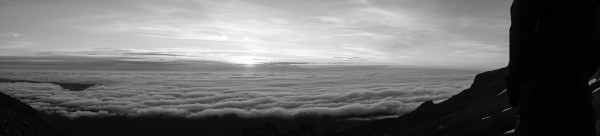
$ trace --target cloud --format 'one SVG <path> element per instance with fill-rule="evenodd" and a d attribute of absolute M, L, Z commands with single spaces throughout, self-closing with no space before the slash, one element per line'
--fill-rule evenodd
<path fill-rule="evenodd" d="M 14 33 L 10 32 L 12 33 L 0 33 L 0 48 L 9 49 L 15 49 L 26 48 L 30 47 L 41 46 L 41 42 L 42 44 L 44 42 L 32 40 L 26 35 L 18 33 Z"/>
<path fill-rule="evenodd" d="M 77 73 L 63 72 L 37 72 L 34 76 L 27 72 L 1 72 L 4 78 L 39 80 L 77 81 L 91 83 L 102 83 L 103 85 L 96 86 L 83 91 L 76 92 L 63 90 L 59 87 L 51 84 L 15 83 L 0 83 L 0 90 L 27 103 L 36 109 L 48 112 L 58 113 L 71 118 L 105 116 L 167 116 L 193 118 L 199 118 L 215 116 L 235 115 L 248 118 L 273 116 L 287 118 L 307 115 L 328 116 L 360 115 L 378 113 L 389 113 L 402 114 L 412 110 L 421 103 L 428 100 L 444 100 L 459 92 L 471 82 L 472 74 L 454 72 L 437 74 L 437 71 L 420 71 L 431 75 L 406 72 L 383 71 L 357 72 L 338 72 L 302 72 L 270 73 L 256 72 L 251 73 L 231 72 L 216 72 L 212 73 L 192 72 L 175 72 L 141 73 L 127 72 L 111 73 L 81 72 Z"/>
<path fill-rule="evenodd" d="M 41 52 L 57 52 L 91 50 L 98 48 L 118 48 L 127 50 L 179 48 L 204 59 L 209 58 L 213 61 L 229 61 L 236 56 L 251 56 L 268 58 L 269 62 L 341 63 L 334 56 L 354 56 L 365 58 L 370 61 L 342 62 L 347 63 L 378 65 L 382 64 L 395 65 L 446 66 L 438 63 L 456 60 L 467 60 L 469 64 L 447 64 L 456 67 L 494 67 L 505 64 L 508 59 L 506 50 L 481 51 L 477 50 L 458 52 L 475 56 L 483 54 L 500 54 L 482 60 L 472 57 L 464 57 L 454 54 L 456 47 L 447 43 L 478 43 L 502 47 L 508 44 L 509 7 L 510 1 L 496 0 L 429 0 L 425 1 L 409 0 L 346 0 L 342 1 L 304 0 L 300 1 L 284 0 L 148 0 L 142 1 L 108 0 L 101 2 L 89 0 L 58 0 L 50 2 L 41 0 L 4 2 L 0 18 L 6 18 L 0 28 L 10 33 L 4 34 L 5 39 L 25 36 L 29 36 L 27 40 L 0 40 L 0 45 L 4 54 L 29 55 Z M 213 52 L 203 55 L 207 50 L 220 50 L 226 53 Z M 494 61 L 494 66 L 478 64 Z M 415 55 L 411 52 L 420 52 L 425 55 Z M 158 55 L 147 55 L 144 57 L 155 57 Z"/>
<path fill-rule="evenodd" d="M 295 59 L 277 60 L 272 61 L 296 61 L 309 59 L 313 62 L 335 62 L 334 56 L 358 56 L 368 61 L 358 60 L 354 63 L 383 64 L 407 64 L 399 60 L 394 55 L 399 54 L 404 59 L 417 60 L 435 58 L 429 57 L 414 57 L 405 51 L 429 47 L 442 46 L 449 42 L 479 42 L 470 38 L 464 38 L 465 35 L 472 36 L 474 32 L 462 32 L 462 30 L 453 30 L 457 26 L 466 29 L 474 29 L 481 30 L 490 29 L 494 31 L 505 28 L 503 20 L 496 17 L 464 16 L 457 20 L 453 18 L 439 18 L 430 11 L 424 12 L 416 12 L 411 8 L 399 8 L 389 7 L 379 1 L 373 1 L 305 2 L 286 2 L 265 0 L 267 1 L 225 1 L 221 2 L 199 1 L 192 2 L 197 8 L 176 6 L 178 4 L 157 5 L 153 2 L 147 3 L 152 11 L 142 14 L 129 14 L 101 17 L 84 17 L 70 19 L 69 23 L 85 30 L 101 33 L 124 33 L 147 37 L 194 40 L 200 43 L 213 44 L 214 42 L 227 45 L 232 51 L 255 49 L 260 49 L 267 52 L 258 52 L 252 55 L 271 59 L 291 58 Z M 287 4 L 308 6 L 321 13 L 313 13 Z M 429 54 L 447 54 L 451 55 L 452 51 L 443 51 L 429 50 Z M 218 56 L 213 58 L 231 62 L 232 58 Z M 498 24 L 497 27 L 485 27 L 487 24 Z M 321 4 L 331 8 L 320 9 Z M 463 52 L 476 54 L 480 52 Z M 180 17 L 189 14 L 194 16 Z M 400 2 L 395 4 L 400 5 L 405 3 Z M 502 51 L 491 51 L 497 53 Z M 452 23 L 451 27 L 446 26 Z M 233 53 L 239 56 L 244 55 Z"/>
<path fill-rule="evenodd" d="M 21 34 L 17 33 L 13 33 L 11 32 L 9 33 L 4 33 L 0 34 L 0 37 L 4 37 L 2 38 L 8 37 L 13 38 L 26 37 L 26 35 Z"/>

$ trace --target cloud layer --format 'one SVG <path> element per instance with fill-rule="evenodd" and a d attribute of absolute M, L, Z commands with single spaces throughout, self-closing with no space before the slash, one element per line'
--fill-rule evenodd
<path fill-rule="evenodd" d="M 119 73 L 111 72 L 26 72 L 20 71 L 2 72 L 5 78 L 14 78 L 53 81 L 73 81 L 97 83 L 104 84 L 78 92 L 66 91 L 55 85 L 49 84 L 15 83 L 0 83 L 0 91 L 17 98 L 39 110 L 61 114 L 65 116 L 74 118 L 84 116 L 166 116 L 196 118 L 215 116 L 234 115 L 247 118 L 272 116 L 281 117 L 292 117 L 306 115 L 322 115 L 336 116 L 381 113 L 396 113 L 401 114 L 412 110 L 422 102 L 429 100 L 443 100 L 448 98 L 465 88 L 471 83 L 474 73 L 451 71 L 402 70 L 398 71 L 390 70 L 374 70 L 372 71 L 354 71 L 286 72 L 281 73 L 269 72 L 215 72 L 211 73 L 189 72 L 123 72 Z"/>
<path fill-rule="evenodd" d="M 192 59 L 234 63 L 281 62 L 304 62 L 323 63 L 340 62 L 337 58 L 362 58 L 350 60 L 340 60 L 346 63 L 367 64 L 409 65 L 413 66 L 482 69 L 491 69 L 503 66 L 507 63 L 509 15 L 510 0 L 322 0 L 218 0 L 105 0 L 101 2 L 90 0 L 30 0 L 26 1 L 8 0 L 0 5 L 0 44 L 0 54 L 19 56 L 33 56 L 49 52 L 61 55 L 73 54 L 66 52 L 84 52 L 100 48 L 108 48 L 124 50 L 144 50 L 144 52 L 172 52 L 172 55 L 187 59 L 193 54 Z M 157 56 L 146 55 L 147 59 Z M 239 58 L 251 59 L 257 62 L 245 60 Z M 81 53 L 82 57 L 90 54 Z"/>

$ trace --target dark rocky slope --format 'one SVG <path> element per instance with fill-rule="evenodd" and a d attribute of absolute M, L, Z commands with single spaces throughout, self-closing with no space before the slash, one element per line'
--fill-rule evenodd
<path fill-rule="evenodd" d="M 367 125 L 351 127 L 340 131 L 339 134 L 344 135 L 377 135 L 428 136 L 463 136 L 476 135 L 480 136 L 495 135 L 500 135 L 512 129 L 516 123 L 515 112 L 510 106 L 505 91 L 505 83 L 504 81 L 505 69 L 500 69 L 477 74 L 471 87 L 443 102 L 436 104 L 431 101 L 424 102 L 417 109 L 398 118 L 377 121 Z"/>
<path fill-rule="evenodd" d="M 3 136 L 55 136 L 60 135 L 54 129 L 38 116 L 37 112 L 31 107 L 23 103 L 18 100 L 0 92 L 0 135 Z"/>
<path fill-rule="evenodd" d="M 336 134 L 343 135 L 388 135 L 411 136 L 485 136 L 512 135 L 512 131 L 516 124 L 515 110 L 510 107 L 506 92 L 506 86 L 504 80 L 505 72 L 504 68 L 477 74 L 471 87 L 443 102 L 436 104 L 431 101 L 424 102 L 417 109 L 398 118 L 377 121 L 366 125 L 355 126 L 340 130 Z M 600 114 L 600 92 L 594 92 L 594 104 L 598 118 Z M 600 82 L 593 83 L 591 88 L 596 88 L 600 87 Z M 597 73 L 595 78 L 599 78 Z"/>

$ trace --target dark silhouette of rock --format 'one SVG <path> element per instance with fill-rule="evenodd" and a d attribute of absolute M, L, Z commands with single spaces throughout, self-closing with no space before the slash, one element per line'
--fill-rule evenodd
<path fill-rule="evenodd" d="M 59 136 L 58 132 L 54 129 L 38 116 L 37 112 L 31 107 L 5 94 L 0 92 L 0 135 L 3 136 Z"/>
<path fill-rule="evenodd" d="M 431 101 L 426 101 L 413 111 L 394 119 L 389 119 L 377 121 L 366 125 L 357 126 L 339 131 L 338 135 L 351 135 L 360 136 L 383 135 L 420 136 L 454 136 L 477 135 L 499 135 L 504 133 L 513 128 L 516 122 L 513 110 L 508 103 L 505 91 L 505 82 L 504 84 L 505 68 L 479 74 L 475 77 L 474 82 L 469 89 L 467 89 L 443 102 L 435 104 Z"/>
<path fill-rule="evenodd" d="M 511 10 L 510 48 L 509 74 L 507 78 L 508 92 L 511 105 L 516 108 L 520 117 L 520 124 L 516 132 L 523 136 L 536 135 L 595 135 L 595 120 L 591 89 L 588 85 L 588 81 L 600 64 L 599 50 L 600 42 L 600 1 L 596 0 L 564 1 L 550 1 L 514 0 Z"/>
<path fill-rule="evenodd" d="M 506 72 L 506 68 L 490 71 L 478 74 L 470 88 L 465 90 L 443 102 L 435 104 L 431 101 L 427 101 L 421 104 L 418 108 L 411 112 L 394 119 L 388 119 L 376 121 L 365 125 L 360 125 L 338 130 L 334 135 L 363 136 L 390 135 L 411 136 L 493 136 L 502 135 L 507 136 L 512 135 L 517 121 L 516 113 L 509 103 L 506 91 L 506 86 L 504 79 Z M 594 105 L 596 113 L 600 113 L 600 91 L 594 92 Z M 596 82 L 590 86 L 600 87 L 600 82 Z M 548 111 L 558 109 L 545 109 Z M 596 74 L 595 78 L 600 78 Z M 595 115 L 600 117 L 600 114 Z"/>
<path fill-rule="evenodd" d="M 0 78 L 0 83 L 4 82 L 7 83 L 25 82 L 28 83 L 48 83 L 52 84 L 57 85 L 66 90 L 73 91 L 82 91 L 86 89 L 97 85 L 95 84 L 77 83 L 73 83 L 55 82 L 45 82 L 26 80 L 22 80 L 6 79 Z"/>

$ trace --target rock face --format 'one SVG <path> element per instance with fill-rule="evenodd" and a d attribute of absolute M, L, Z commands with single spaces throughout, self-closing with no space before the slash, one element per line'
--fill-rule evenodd
<path fill-rule="evenodd" d="M 431 101 L 424 102 L 417 109 L 398 118 L 378 121 L 367 125 L 354 127 L 347 130 L 342 130 L 340 135 L 379 135 L 428 136 L 454 136 L 477 135 L 497 135 L 505 133 L 514 127 L 516 123 L 515 113 L 508 103 L 505 91 L 506 86 L 504 81 L 505 69 L 500 69 L 486 72 L 477 75 L 471 87 L 443 102 L 435 104 Z"/>
<path fill-rule="evenodd" d="M 514 128 L 517 120 L 515 112 L 510 106 L 506 92 L 506 86 L 504 79 L 506 71 L 504 68 L 478 74 L 470 88 L 465 90 L 460 93 L 441 103 L 435 104 L 431 101 L 424 102 L 417 109 L 398 118 L 382 120 L 365 125 L 350 127 L 342 130 L 338 130 L 337 134 L 342 135 L 389 135 L 412 136 L 472 136 L 505 135 L 510 135 Z M 600 94 L 594 91 L 594 105 L 596 109 L 596 113 L 600 113 Z M 597 87 L 600 82 L 591 85 Z"/>
<path fill-rule="evenodd" d="M 37 112 L 31 107 L 23 103 L 18 100 L 0 92 L 0 135 L 5 136 L 59 136 L 58 132 L 54 129 L 38 116 Z"/>

